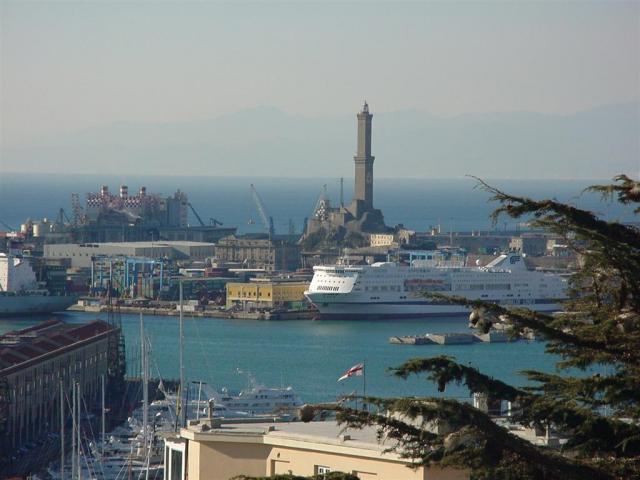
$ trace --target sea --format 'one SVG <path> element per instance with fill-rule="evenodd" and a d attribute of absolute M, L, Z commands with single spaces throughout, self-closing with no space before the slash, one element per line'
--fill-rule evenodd
<path fill-rule="evenodd" d="M 288 233 L 291 223 L 295 232 L 301 233 L 305 218 L 311 217 L 320 194 L 325 191 L 333 206 L 340 205 L 340 178 L 302 178 L 252 177 L 248 171 L 246 177 L 228 177 L 202 176 L 198 177 L 166 176 L 120 176 L 0 173 L 0 221 L 16 229 L 29 218 L 55 220 L 61 209 L 71 218 L 71 193 L 79 193 L 82 202 L 86 193 L 99 191 L 101 185 L 107 185 L 112 193 L 117 193 L 120 185 L 127 185 L 132 194 L 137 192 L 140 186 L 147 186 L 147 193 L 172 194 L 179 190 L 187 194 L 190 202 L 206 224 L 214 218 L 228 226 L 236 226 L 241 233 L 266 231 L 249 188 L 253 184 L 274 222 L 276 233 Z M 518 230 L 522 221 L 503 217 L 494 225 L 488 216 L 498 206 L 489 200 L 491 195 L 477 186 L 478 182 L 469 176 L 455 179 L 385 178 L 375 180 L 374 205 L 383 211 L 387 226 L 400 224 L 421 232 L 440 225 L 441 232 L 481 230 Z M 610 202 L 601 202 L 597 195 L 582 192 L 589 185 L 609 182 L 605 180 L 486 180 L 493 186 L 510 193 L 538 198 L 553 198 L 599 213 L 607 218 L 622 221 L 637 221 L 631 210 Z M 353 193 L 353 178 L 344 178 L 343 203 L 349 203 Z M 189 224 L 198 225 L 197 218 L 189 211 Z"/>
<path fill-rule="evenodd" d="M 442 396 L 469 399 L 469 393 L 463 385 L 453 385 L 441 394 L 424 375 L 402 380 L 393 376 L 389 369 L 413 358 L 446 355 L 498 379 L 521 386 L 528 382 L 519 372 L 535 369 L 553 373 L 558 358 L 545 352 L 545 344 L 538 341 L 488 344 L 411 346 L 391 345 L 388 340 L 390 336 L 445 332 L 468 332 L 467 318 L 462 317 L 380 321 L 314 321 L 308 320 L 274 321 L 233 320 L 213 318 L 185 318 L 185 375 L 190 382 L 205 382 L 215 388 L 243 389 L 252 377 L 266 386 L 293 386 L 304 402 L 335 401 L 338 397 L 354 392 L 387 397 L 402 396 Z M 340 179 L 250 178 L 128 176 L 3 174 L 0 178 L 0 221 L 16 228 L 27 219 L 56 218 L 61 207 L 70 215 L 70 194 L 97 191 L 103 183 L 115 192 L 121 184 L 127 184 L 131 192 L 145 185 L 149 193 L 171 194 L 178 189 L 187 193 L 191 203 L 205 221 L 214 218 L 243 232 L 265 231 L 250 192 L 250 184 L 254 185 L 274 222 L 277 233 L 288 233 L 291 225 L 299 233 L 306 217 L 310 217 L 320 193 L 324 190 L 335 206 L 340 200 Z M 388 225 L 402 224 L 419 232 L 440 225 L 442 231 L 503 230 L 513 231 L 523 227 L 512 219 L 502 218 L 494 225 L 487 217 L 496 206 L 472 178 L 446 179 L 377 179 L 373 203 L 382 210 Z M 607 181 L 549 180 L 488 180 L 491 184 L 505 191 L 534 198 L 553 198 L 591 210 L 608 219 L 627 222 L 637 221 L 630 209 L 602 201 L 595 195 L 581 192 L 589 185 Z M 152 376 L 165 379 L 178 379 L 178 317 L 144 316 L 145 330 L 150 339 Z M 128 373 L 135 376 L 139 370 L 140 320 L 137 315 L 122 315 L 121 320 L 126 343 Z M 53 316 L 76 324 L 107 317 L 103 314 L 71 312 L 43 317 L 0 318 L 0 333 L 28 326 Z M 337 382 L 338 378 L 350 367 L 364 361 L 366 375 Z M 345 179 L 343 196 L 348 200 L 352 194 L 352 179 Z"/>
<path fill-rule="evenodd" d="M 447 355 L 466 365 L 479 368 L 484 373 L 516 385 L 524 385 L 527 381 L 517 373 L 523 370 L 539 369 L 553 372 L 556 358 L 545 353 L 545 344 L 539 341 L 441 346 L 437 345 L 412 346 L 389 344 L 389 336 L 469 331 L 466 318 L 437 318 L 388 321 L 322 321 L 302 320 L 280 321 L 238 320 L 197 317 L 184 317 L 184 354 L 185 376 L 189 382 L 202 382 L 219 389 L 223 387 L 237 391 L 248 386 L 251 374 L 258 383 L 269 386 L 292 386 L 304 402 L 334 401 L 340 397 L 354 392 L 386 397 L 403 396 L 443 396 L 469 400 L 469 392 L 462 386 L 453 385 L 443 393 L 439 393 L 433 384 L 422 376 L 402 380 L 393 376 L 389 369 L 413 358 Z M 144 327 L 151 344 L 151 375 L 156 378 L 179 379 L 179 323 L 177 317 L 143 316 Z M 126 343 L 128 375 L 137 376 L 139 371 L 140 319 L 138 315 L 121 315 L 121 321 Z M 105 314 L 71 312 L 38 318 L 0 318 L 0 332 L 25 327 L 54 316 L 70 323 L 82 323 L 98 318 L 107 319 Z M 338 382 L 338 378 L 349 368 L 363 361 L 365 365 L 365 375 Z"/>

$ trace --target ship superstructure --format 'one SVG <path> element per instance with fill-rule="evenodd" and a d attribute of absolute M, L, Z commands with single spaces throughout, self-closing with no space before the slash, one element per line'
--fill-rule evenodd
<path fill-rule="evenodd" d="M 524 307 L 539 311 L 555 311 L 561 309 L 561 301 L 566 298 L 566 279 L 560 276 L 527 270 L 522 255 L 515 253 L 503 254 L 484 267 L 468 267 L 461 256 L 444 258 L 439 252 L 425 252 L 411 258 L 407 266 L 396 262 L 380 262 L 363 266 L 339 265 L 314 267 L 314 277 L 305 295 L 318 309 L 322 318 L 341 318 L 346 319 L 369 318 L 392 318 L 458 315 L 468 313 L 468 308 L 451 304 L 443 300 L 427 297 L 423 293 L 433 292 L 481 300 L 507 306 Z"/>
<path fill-rule="evenodd" d="M 77 301 L 77 296 L 51 295 L 49 291 L 39 286 L 34 272 L 29 262 L 22 258 L 0 253 L 0 316 L 5 315 L 38 314 L 65 310 Z"/>

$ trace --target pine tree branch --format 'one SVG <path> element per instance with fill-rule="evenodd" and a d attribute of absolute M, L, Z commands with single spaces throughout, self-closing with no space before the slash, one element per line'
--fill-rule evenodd
<path fill-rule="evenodd" d="M 540 387 L 528 387 L 518 389 L 480 373 L 477 369 L 458 364 L 451 357 L 442 356 L 424 359 L 412 359 L 392 370 L 396 376 L 404 379 L 413 374 L 428 373 L 427 378 L 437 383 L 439 391 L 443 391 L 449 382 L 465 383 L 471 392 L 486 394 L 489 399 L 507 400 L 516 404 L 518 408 L 514 411 L 512 420 L 525 426 L 538 425 L 554 425 L 563 432 L 570 433 L 575 442 L 569 443 L 569 447 L 591 454 L 608 454 L 622 457 L 640 455 L 640 446 L 630 440 L 640 434 L 640 427 L 611 417 L 605 417 L 584 407 L 588 397 L 585 393 L 585 402 L 579 402 L 580 398 L 571 397 L 579 386 L 589 386 L 588 379 L 564 378 L 539 372 L 525 372 L 531 379 L 546 382 Z M 626 402 L 636 403 L 634 398 L 626 398 Z M 640 393 L 636 391 L 629 393 L 636 398 Z M 596 384 L 592 378 L 592 389 Z M 627 389 L 634 386 L 626 384 Z M 571 384 L 575 388 L 567 388 Z"/>
<path fill-rule="evenodd" d="M 464 383 L 471 392 L 488 394 L 493 398 L 513 401 L 531 395 L 527 392 L 511 386 L 481 373 L 475 368 L 461 365 L 455 362 L 453 358 L 446 356 L 410 359 L 398 367 L 390 369 L 397 377 L 405 379 L 410 375 L 428 372 L 427 379 L 437 384 L 440 392 L 444 391 L 445 385 L 453 381 L 459 384 Z"/>
<path fill-rule="evenodd" d="M 497 466 L 501 457 L 507 453 L 515 454 L 519 461 L 543 475 L 537 478 L 594 479 L 613 479 L 606 471 L 593 468 L 577 460 L 572 460 L 548 450 L 539 448 L 498 425 L 486 414 L 467 404 L 448 399 L 432 398 L 408 399 L 404 398 L 386 399 L 371 397 L 361 397 L 364 402 L 390 414 L 384 415 L 333 405 L 326 408 L 336 412 L 338 422 L 349 428 L 361 428 L 375 425 L 380 429 L 379 437 L 400 442 L 390 448 L 406 458 L 417 460 L 414 465 L 430 465 L 433 461 L 443 465 L 452 465 L 482 470 L 486 466 Z M 445 436 L 430 434 L 425 429 L 441 424 L 451 433 Z M 465 438 L 457 442 L 462 432 Z"/>
<path fill-rule="evenodd" d="M 501 316 L 509 320 L 516 328 L 529 328 L 543 335 L 548 339 L 563 344 L 573 345 L 582 349 L 588 349 L 596 353 L 605 352 L 618 362 L 640 365 L 640 351 L 620 348 L 614 343 L 592 339 L 587 339 L 567 331 L 553 327 L 554 317 L 538 312 L 522 309 L 507 308 L 480 300 L 470 300 L 464 297 L 448 295 L 432 292 L 421 294 L 428 298 L 433 298 L 451 303 L 465 306 L 477 310 L 484 310 L 485 314 L 497 320 Z"/>

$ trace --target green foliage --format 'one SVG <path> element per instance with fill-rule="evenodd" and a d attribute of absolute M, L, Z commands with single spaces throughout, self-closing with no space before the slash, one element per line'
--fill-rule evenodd
<path fill-rule="evenodd" d="M 465 384 L 470 391 L 485 394 L 490 401 L 508 400 L 515 406 L 513 421 L 523 426 L 557 430 L 566 441 L 559 450 L 538 446 L 519 437 L 495 422 L 485 413 L 466 403 L 439 397 L 381 399 L 369 397 L 363 400 L 374 409 L 369 412 L 338 406 L 324 405 L 317 408 L 335 411 L 338 420 L 347 427 L 377 426 L 380 435 L 396 441 L 393 450 L 418 465 L 454 466 L 471 470 L 474 479 L 640 479 L 640 231 L 637 227 L 599 219 L 595 214 L 552 200 L 536 200 L 507 194 L 478 180 L 480 187 L 488 191 L 500 205 L 492 216 L 495 222 L 500 214 L 515 218 L 534 216 L 534 226 L 561 236 L 579 254 L 582 269 L 570 279 L 570 298 L 563 314 L 549 315 L 518 308 L 508 308 L 457 297 L 432 296 L 469 306 L 474 312 L 470 317 L 470 327 L 486 332 L 497 322 L 505 323 L 511 336 L 530 330 L 547 340 L 547 352 L 561 357 L 555 374 L 533 371 L 522 372 L 530 381 L 530 387 L 516 388 L 445 356 L 410 360 L 391 371 L 400 378 L 423 374 L 443 392 L 450 383 Z M 596 185 L 588 189 L 628 205 L 640 205 L 640 183 L 620 174 L 611 185 Z M 435 432 L 433 425 L 443 427 Z"/>

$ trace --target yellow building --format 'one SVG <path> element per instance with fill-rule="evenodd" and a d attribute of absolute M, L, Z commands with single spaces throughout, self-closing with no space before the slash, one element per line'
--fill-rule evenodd
<path fill-rule="evenodd" d="M 241 283 L 227 283 L 226 288 L 226 305 L 228 309 L 238 305 L 244 309 L 251 308 L 262 308 L 289 307 L 297 303 L 305 302 L 304 292 L 309 286 L 309 282 L 293 281 L 262 281 L 256 280 L 251 282 Z"/>
<path fill-rule="evenodd" d="M 343 432 L 341 427 L 334 421 L 304 423 L 300 422 L 278 423 L 231 424 L 209 428 L 208 423 L 193 424 L 181 430 L 179 438 L 165 440 L 165 479 L 178 480 L 227 480 L 239 475 L 264 476 L 287 474 L 308 476 L 337 471 L 352 473 L 363 480 L 461 480 L 470 478 L 469 472 L 450 468 L 424 467 L 412 468 L 409 460 L 401 458 L 398 453 L 384 451 L 391 446 L 391 441 L 379 443 L 377 437 L 377 429 L 373 427 Z"/>

